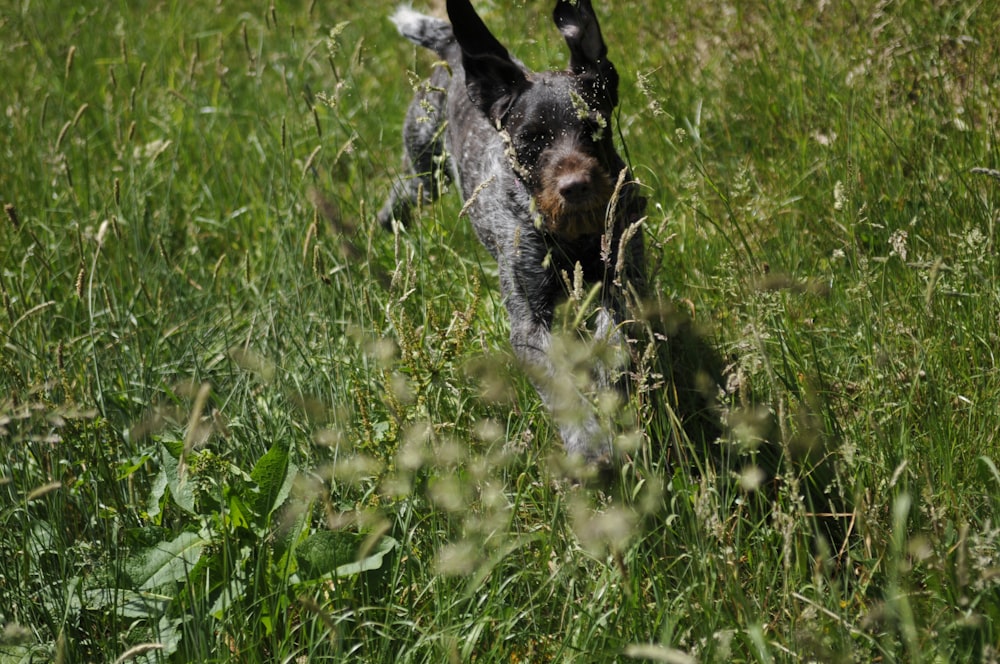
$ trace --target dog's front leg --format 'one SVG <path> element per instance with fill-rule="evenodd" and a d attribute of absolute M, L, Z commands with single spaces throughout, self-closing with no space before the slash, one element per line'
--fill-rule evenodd
<path fill-rule="evenodd" d="M 552 319 L 533 315 L 522 299 L 509 296 L 505 299 L 511 322 L 511 342 L 513 350 L 526 369 L 533 384 L 557 424 L 567 455 L 580 457 L 587 462 L 602 465 L 609 463 L 612 457 L 612 434 L 599 420 L 593 405 L 580 388 L 581 377 L 587 383 L 589 371 L 580 371 L 563 340 L 554 340 L 550 328 Z"/>
<path fill-rule="evenodd" d="M 622 377 L 624 368 L 628 365 L 628 353 L 622 327 L 624 320 L 624 307 L 618 302 L 607 303 L 597 312 L 594 331 L 595 357 L 593 373 L 597 387 L 602 390 L 617 388 L 625 393 Z"/>

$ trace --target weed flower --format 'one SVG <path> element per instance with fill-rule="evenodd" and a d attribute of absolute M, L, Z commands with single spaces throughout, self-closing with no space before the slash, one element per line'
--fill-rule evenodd
<path fill-rule="evenodd" d="M 986 237 L 978 227 L 974 227 L 964 236 L 964 241 L 970 251 L 970 253 L 978 257 L 983 258 L 988 250 L 988 243 Z"/>
<path fill-rule="evenodd" d="M 647 72 L 638 72 L 636 78 L 636 84 L 638 89 L 646 100 L 648 109 L 654 117 L 660 116 L 666 114 L 658 100 L 651 89 L 650 82 L 651 77 L 655 70 Z"/>
<path fill-rule="evenodd" d="M 695 497 L 694 508 L 697 520 L 706 534 L 721 542 L 725 541 L 727 537 L 727 531 L 719 516 L 719 495 L 710 485 L 710 481 L 704 480 L 701 485 L 700 489 Z"/>
<path fill-rule="evenodd" d="M 888 241 L 891 247 L 890 256 L 898 256 L 904 263 L 907 259 L 907 246 L 908 234 L 906 230 L 898 229 L 893 232 Z"/>
<path fill-rule="evenodd" d="M 835 184 L 833 193 L 834 199 L 834 210 L 840 211 L 844 209 L 846 202 L 846 191 L 843 182 L 838 180 Z"/>

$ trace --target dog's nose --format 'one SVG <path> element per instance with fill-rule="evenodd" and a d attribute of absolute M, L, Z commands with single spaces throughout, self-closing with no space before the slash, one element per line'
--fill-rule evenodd
<path fill-rule="evenodd" d="M 558 181 L 558 187 L 559 193 L 569 204 L 577 204 L 585 202 L 589 198 L 592 186 L 591 178 L 586 172 L 574 172 L 562 175 Z"/>

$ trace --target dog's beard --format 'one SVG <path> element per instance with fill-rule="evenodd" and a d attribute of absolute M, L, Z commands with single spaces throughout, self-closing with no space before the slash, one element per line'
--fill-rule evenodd
<path fill-rule="evenodd" d="M 603 233 L 605 229 L 605 220 L 607 207 L 606 203 L 584 208 L 567 206 L 563 200 L 547 203 L 539 199 L 538 205 L 546 231 L 553 235 L 571 240 L 584 236 Z"/>
<path fill-rule="evenodd" d="M 568 239 L 603 233 L 606 227 L 606 219 L 608 208 L 613 191 L 611 180 L 603 170 L 594 168 L 589 174 L 590 182 L 586 198 L 577 202 L 571 202 L 561 195 L 555 185 L 555 175 L 543 178 L 541 190 L 535 196 L 537 208 L 542 217 L 545 230 L 554 235 Z"/>

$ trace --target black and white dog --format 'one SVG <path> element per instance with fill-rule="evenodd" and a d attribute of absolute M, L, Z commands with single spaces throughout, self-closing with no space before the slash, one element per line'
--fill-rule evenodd
<path fill-rule="evenodd" d="M 618 79 L 589 0 L 557 0 L 553 18 L 570 51 L 569 68 L 563 71 L 530 72 L 491 34 L 468 0 L 447 0 L 449 23 L 401 7 L 392 18 L 402 36 L 437 53 L 446 62 L 435 67 L 429 82 L 420 88 L 409 108 L 404 125 L 405 165 L 411 176 L 396 183 L 378 218 L 383 225 L 409 223 L 412 209 L 421 200 L 432 200 L 440 189 L 435 177 L 451 178 L 458 183 L 476 234 L 498 263 L 501 290 L 510 319 L 512 346 L 557 422 L 567 453 L 601 465 L 612 458 L 612 431 L 601 422 L 588 398 L 574 387 L 567 388 L 573 381 L 558 368 L 564 364 L 553 358 L 552 320 L 556 304 L 565 299 L 572 276 L 602 285 L 595 334 L 599 344 L 619 344 L 618 328 L 625 320 L 625 299 L 644 294 L 643 240 L 640 225 L 646 202 L 613 144 L 611 115 L 618 102 Z M 612 387 L 614 367 L 599 364 L 592 372 L 598 388 Z"/>

